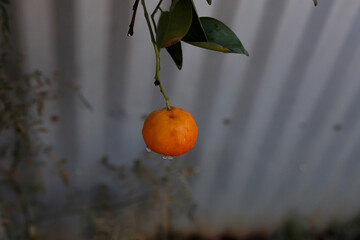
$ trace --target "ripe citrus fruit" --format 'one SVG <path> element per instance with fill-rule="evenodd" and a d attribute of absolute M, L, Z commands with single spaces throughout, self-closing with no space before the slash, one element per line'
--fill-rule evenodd
<path fill-rule="evenodd" d="M 181 108 L 171 106 L 171 110 L 167 110 L 167 108 L 163 108 L 156 110 L 149 114 L 144 123 L 142 133 L 145 142 L 148 148 L 157 153 L 167 156 L 175 156 L 183 154 L 190 150 L 194 145 L 197 138 L 198 129 L 194 119 L 190 113 Z"/>

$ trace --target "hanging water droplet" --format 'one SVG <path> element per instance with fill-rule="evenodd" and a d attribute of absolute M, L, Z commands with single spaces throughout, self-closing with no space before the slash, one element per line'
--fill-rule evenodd
<path fill-rule="evenodd" d="M 127 34 L 128 38 L 129 37 L 133 35 L 130 33 Z"/>
<path fill-rule="evenodd" d="M 146 151 L 150 153 L 151 151 L 151 149 L 147 148 L 146 147 Z"/>
<path fill-rule="evenodd" d="M 167 160 L 169 158 L 166 156 L 162 156 L 162 159 Z"/>
<path fill-rule="evenodd" d="M 172 156 L 168 156 L 167 159 L 171 160 L 175 157 Z"/>

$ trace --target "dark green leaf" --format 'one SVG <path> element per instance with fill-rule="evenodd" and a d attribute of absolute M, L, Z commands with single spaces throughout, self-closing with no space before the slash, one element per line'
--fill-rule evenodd
<path fill-rule="evenodd" d="M 190 28 L 185 36 L 182 40 L 184 41 L 191 42 L 207 42 L 207 39 L 205 33 L 198 16 L 193 0 L 191 0 L 193 14 L 192 12 L 192 23 L 190 27 Z"/>
<path fill-rule="evenodd" d="M 213 0 L 207 0 L 208 4 L 211 5 L 212 1 Z"/>
<path fill-rule="evenodd" d="M 156 39 L 158 48 L 168 47 L 178 42 L 185 36 L 189 29 L 191 25 L 192 19 L 192 9 L 191 5 L 190 0 L 175 0 L 172 4 L 169 11 L 165 11 L 161 14 L 158 22 L 157 33 Z"/>
<path fill-rule="evenodd" d="M 228 53 L 236 53 L 243 54 L 248 56 L 249 55 L 243 46 L 241 42 L 232 30 L 219 20 L 213 18 L 207 17 L 200 17 L 200 21 L 204 29 L 208 42 L 205 42 L 187 41 L 187 43 L 200 47 L 212 50 L 217 51 Z"/>
<path fill-rule="evenodd" d="M 179 42 L 171 46 L 166 48 L 166 49 L 174 61 L 177 66 L 179 70 L 181 70 L 183 61 L 182 51 L 181 42 Z"/>

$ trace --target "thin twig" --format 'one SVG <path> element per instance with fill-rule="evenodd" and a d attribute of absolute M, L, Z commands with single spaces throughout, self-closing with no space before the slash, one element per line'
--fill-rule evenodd
<path fill-rule="evenodd" d="M 127 35 L 129 36 L 133 36 L 134 32 L 134 27 L 136 15 L 137 10 L 138 6 L 140 0 L 135 0 L 135 2 L 133 6 L 133 13 L 130 25 L 129 26 L 129 30 Z"/>
<path fill-rule="evenodd" d="M 150 22 L 148 13 L 145 2 L 146 1 L 142 0 L 141 1 L 144 11 L 144 15 L 146 20 L 150 35 L 152 43 L 154 43 L 156 46 L 156 42 L 155 38 Z"/>
<path fill-rule="evenodd" d="M 155 15 L 160 8 L 160 6 L 163 0 L 160 0 L 156 7 L 151 15 L 151 18 L 153 23 L 155 34 L 157 31 L 157 29 L 155 19 L 154 20 Z"/>

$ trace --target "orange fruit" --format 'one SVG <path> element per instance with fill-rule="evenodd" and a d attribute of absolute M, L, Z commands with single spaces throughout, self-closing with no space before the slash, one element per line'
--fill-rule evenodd
<path fill-rule="evenodd" d="M 144 123 L 142 133 L 145 142 L 148 148 L 157 153 L 167 156 L 175 156 L 183 154 L 189 151 L 194 145 L 197 138 L 198 129 L 194 119 L 190 113 L 181 108 L 171 106 L 171 110 L 167 110 L 167 108 L 163 108 L 156 110 L 149 114 Z"/>

